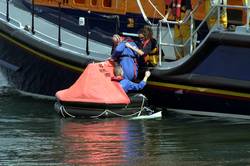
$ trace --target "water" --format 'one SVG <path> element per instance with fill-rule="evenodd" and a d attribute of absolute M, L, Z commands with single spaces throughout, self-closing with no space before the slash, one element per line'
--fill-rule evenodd
<path fill-rule="evenodd" d="M 53 109 L 53 102 L 45 100 L 40 100 L 29 97 L 22 96 L 8 88 L 1 88 L 0 95 L 0 165 L 60 165 L 161 165 L 176 166 L 197 165 L 201 166 L 206 165 L 250 165 L 250 120 L 245 120 L 203 117 L 197 117 L 178 114 L 170 114 L 166 117 L 162 119 L 138 120 L 129 120 L 117 118 L 111 119 L 88 120 L 86 119 L 60 119 Z"/>

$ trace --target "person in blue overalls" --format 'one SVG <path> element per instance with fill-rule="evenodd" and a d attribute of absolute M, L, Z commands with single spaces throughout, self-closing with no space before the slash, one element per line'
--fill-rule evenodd
<path fill-rule="evenodd" d="M 137 47 L 137 46 L 133 40 L 129 38 L 125 38 L 116 34 L 114 35 L 113 35 L 112 39 L 114 46 L 113 44 L 114 49 L 113 49 L 111 58 L 115 61 L 119 63 L 122 67 L 124 74 L 123 72 L 123 77 L 131 81 L 136 79 L 137 78 L 138 70 L 137 60 L 136 60 L 138 57 L 138 55 L 124 44 L 127 42 L 129 42 L 131 46 Z"/>
<path fill-rule="evenodd" d="M 114 74 L 116 79 L 113 80 L 119 81 L 120 84 L 123 89 L 126 93 L 142 90 L 146 85 L 147 81 L 151 74 L 151 72 L 150 71 L 146 71 L 143 80 L 142 80 L 138 83 L 133 82 L 125 78 L 123 78 L 124 74 L 123 70 L 121 66 L 117 65 L 114 69 Z"/>

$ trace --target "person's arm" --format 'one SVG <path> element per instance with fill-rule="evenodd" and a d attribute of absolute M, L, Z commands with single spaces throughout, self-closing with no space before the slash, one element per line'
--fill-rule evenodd
<path fill-rule="evenodd" d="M 132 91 L 137 91 L 143 89 L 145 86 L 148 78 L 151 74 L 150 71 L 146 71 L 145 74 L 145 75 L 142 81 L 138 83 L 135 83 L 129 80 L 125 79 L 121 81 L 120 82 L 121 85 L 125 92 Z"/>
<path fill-rule="evenodd" d="M 141 56 L 144 55 L 144 52 L 137 47 L 136 46 L 132 46 L 130 43 L 126 42 L 125 45 L 128 49 L 129 48 L 135 52 L 139 55 Z"/>

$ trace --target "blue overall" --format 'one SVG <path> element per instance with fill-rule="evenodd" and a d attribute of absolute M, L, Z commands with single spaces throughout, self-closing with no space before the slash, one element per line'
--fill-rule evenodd
<path fill-rule="evenodd" d="M 132 80 L 136 79 L 138 72 L 138 67 L 136 62 L 137 54 L 136 54 L 130 49 L 125 46 L 125 43 L 129 41 L 124 40 L 126 41 L 121 42 L 118 44 L 113 52 L 112 57 L 112 59 L 117 60 L 119 60 L 118 61 L 122 68 L 124 73 L 123 72 L 123 76 L 125 79 Z M 133 42 L 129 42 L 132 46 L 136 46 L 137 47 L 135 43 Z"/>
<path fill-rule="evenodd" d="M 144 88 L 146 84 L 146 82 L 142 81 L 139 83 L 135 83 L 127 79 L 124 79 L 120 81 L 120 84 L 126 93 L 130 91 L 136 91 L 140 90 Z"/>

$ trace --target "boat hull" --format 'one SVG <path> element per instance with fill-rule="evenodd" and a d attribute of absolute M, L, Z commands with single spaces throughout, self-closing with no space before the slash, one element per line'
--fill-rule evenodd
<path fill-rule="evenodd" d="M 6 78 L 9 84 L 19 90 L 33 94 L 36 94 L 48 96 L 54 96 L 57 91 L 63 89 L 67 88 L 74 83 L 74 82 L 79 76 L 81 72 L 69 69 L 65 66 L 56 64 L 55 62 L 50 60 L 45 57 L 41 58 L 35 53 L 46 55 L 47 53 L 39 51 L 26 44 L 22 42 L 21 45 L 17 44 L 18 41 L 13 40 L 13 41 L 8 40 L 0 35 L 0 52 L 1 50 L 0 59 L 0 63 L 1 71 Z M 71 63 L 68 61 L 60 61 L 66 64 Z M 85 65 L 79 65 L 80 68 L 83 69 Z M 35 52 L 31 51 L 34 49 L 37 51 Z"/>
<path fill-rule="evenodd" d="M 145 92 L 149 99 L 150 103 L 156 106 L 177 109 L 209 112 L 226 113 L 244 115 L 250 115 L 250 78 L 249 74 L 250 68 L 250 51 L 249 47 L 250 43 L 249 38 L 244 35 L 237 35 L 218 33 L 220 35 L 211 38 L 206 44 L 186 61 L 182 62 L 176 61 L 177 67 L 166 67 L 154 68 L 147 87 L 146 86 Z M 4 21 L 5 17 L 1 13 L 0 36 L 0 65 L 3 73 L 11 85 L 20 90 L 34 94 L 50 96 L 54 96 L 56 92 L 62 89 L 66 89 L 74 83 L 88 63 L 93 62 L 93 56 L 89 56 L 81 54 L 81 56 L 69 52 L 55 44 L 52 40 L 41 42 L 41 38 L 22 29 L 23 27 L 12 19 L 8 22 Z M 103 60 L 108 58 L 103 56 Z"/>
<path fill-rule="evenodd" d="M 155 86 L 151 86 L 145 91 L 151 104 L 160 107 L 164 107 L 168 109 L 166 110 L 196 115 L 216 116 L 239 117 L 238 115 L 242 115 L 242 118 L 246 119 L 250 119 L 250 100 L 246 98 L 239 97 L 235 97 L 228 95 L 221 95 L 202 92 L 195 91 L 184 89 L 173 88 L 169 87 L 161 88 Z"/>

